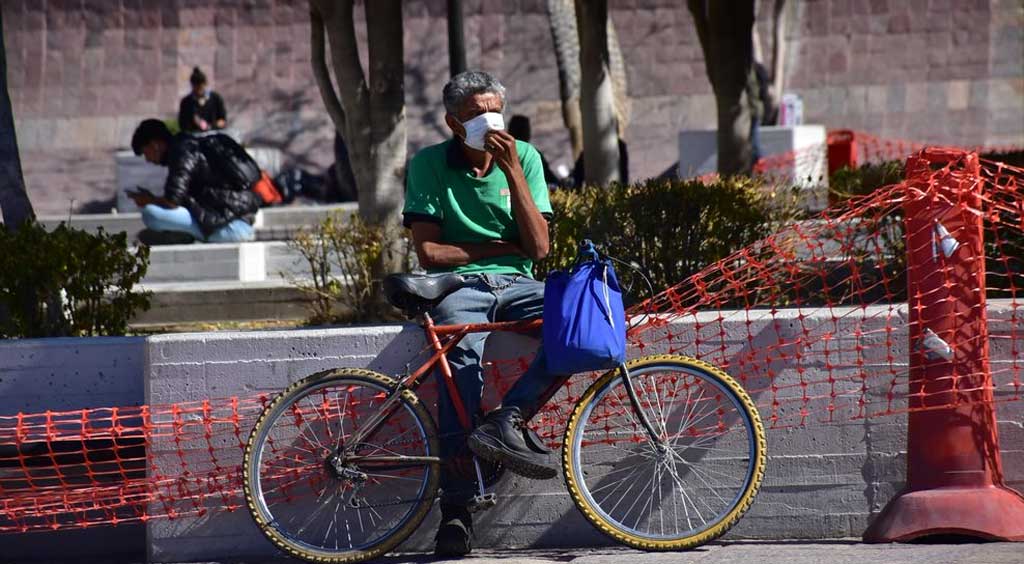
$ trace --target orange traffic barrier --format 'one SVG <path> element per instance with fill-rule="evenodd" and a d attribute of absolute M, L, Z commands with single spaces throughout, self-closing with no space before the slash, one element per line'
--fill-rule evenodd
<path fill-rule="evenodd" d="M 865 542 L 906 541 L 929 535 L 956 534 L 995 540 L 1024 540 L 1024 496 L 1004 485 L 989 360 L 984 243 L 983 186 L 977 154 L 951 149 L 926 149 L 908 159 L 906 173 L 908 188 L 905 202 L 909 325 L 909 359 L 907 483 L 904 490 L 891 501 L 863 535 Z M 940 165 L 943 170 L 928 174 Z"/>

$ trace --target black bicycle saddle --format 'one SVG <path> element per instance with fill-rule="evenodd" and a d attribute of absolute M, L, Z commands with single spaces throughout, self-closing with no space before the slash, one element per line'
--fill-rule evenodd
<path fill-rule="evenodd" d="M 466 282 L 461 275 L 453 273 L 441 274 L 390 274 L 383 280 L 383 288 L 388 302 L 411 317 L 415 316 L 430 310 L 444 299 L 449 294 L 465 286 Z"/>

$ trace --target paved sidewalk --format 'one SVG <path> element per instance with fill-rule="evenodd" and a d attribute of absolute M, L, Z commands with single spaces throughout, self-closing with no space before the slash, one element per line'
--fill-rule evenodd
<path fill-rule="evenodd" d="M 396 556 L 382 561 L 391 564 L 403 562 L 437 562 L 473 564 L 552 564 L 557 563 L 588 564 L 890 564 L 1024 564 L 1024 543 L 907 544 L 876 545 L 865 544 L 852 540 L 813 542 L 782 541 L 776 542 L 739 542 L 710 545 L 692 551 L 671 553 L 649 553 L 620 549 L 593 549 L 589 550 L 501 552 L 477 551 L 472 558 L 446 561 L 421 558 Z"/>
<path fill-rule="evenodd" d="M 381 564 L 629 564 L 1024 564 L 1024 543 L 902 544 L 863 544 L 854 539 L 810 542 L 798 541 L 740 541 L 709 545 L 692 551 L 669 553 L 649 553 L 619 548 L 544 550 L 477 550 L 470 556 L 462 559 L 442 560 L 421 554 L 396 554 L 373 562 Z M 283 558 L 272 560 L 227 560 L 194 564 L 301 564 L 298 560 Z M 85 561 L 61 561 L 68 564 L 100 564 L 97 559 Z M 136 561 L 121 561 L 125 564 L 144 564 Z M 37 561 L 31 564 L 45 564 Z"/>

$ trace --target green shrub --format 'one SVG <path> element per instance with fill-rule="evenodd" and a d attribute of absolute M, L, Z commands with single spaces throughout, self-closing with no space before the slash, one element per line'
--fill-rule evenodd
<path fill-rule="evenodd" d="M 551 193 L 554 216 L 549 256 L 535 267 L 539 278 L 543 278 L 548 270 L 566 268 L 575 257 L 578 243 L 585 238 L 593 240 L 603 252 L 621 260 L 634 263 L 650 276 L 656 292 L 678 283 L 711 264 L 771 233 L 781 225 L 796 218 L 796 192 L 789 188 L 778 190 L 758 179 L 736 177 L 705 184 L 696 180 L 653 179 L 628 186 L 614 185 L 607 188 L 590 187 L 572 191 L 564 190 Z"/>
<path fill-rule="evenodd" d="M 32 222 L 11 233 L 0 227 L 0 309 L 4 309 L 8 315 L 0 315 L 0 334 L 4 337 L 32 337 L 122 335 L 126 332 L 128 322 L 136 311 L 149 309 L 150 294 L 131 291 L 145 274 L 149 263 L 149 249 L 143 246 L 133 253 L 128 247 L 126 233 L 109 234 L 101 230 L 95 233 L 72 229 L 62 224 L 51 232 Z"/>
<path fill-rule="evenodd" d="M 830 204 L 834 204 L 843 202 L 854 197 L 866 195 L 881 187 L 901 182 L 905 175 L 905 160 L 894 160 L 875 164 L 869 163 L 855 168 L 845 167 L 832 174 L 829 179 Z M 1006 150 L 978 154 L 981 159 L 1003 163 L 1019 168 L 1024 166 L 1024 151 L 1014 151 Z"/>
<path fill-rule="evenodd" d="M 904 178 L 905 167 L 903 161 L 887 161 L 879 164 L 866 164 L 855 168 L 845 167 L 832 174 L 829 179 L 829 201 L 832 206 L 846 201 L 852 198 L 869 194 L 881 187 L 901 182 Z"/>
<path fill-rule="evenodd" d="M 309 267 L 308 277 L 299 278 L 289 275 L 290 282 L 307 296 L 310 313 L 309 324 L 320 324 L 344 321 L 361 322 L 381 321 L 388 318 L 391 308 L 380 301 L 379 281 L 374 270 L 384 252 L 395 247 L 386 243 L 388 235 L 383 227 L 365 222 L 356 214 L 346 217 L 336 211 L 314 227 L 297 232 L 288 245 L 300 253 Z"/>

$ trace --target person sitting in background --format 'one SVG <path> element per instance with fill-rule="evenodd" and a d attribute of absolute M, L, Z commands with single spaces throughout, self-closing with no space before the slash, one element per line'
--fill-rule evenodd
<path fill-rule="evenodd" d="M 752 64 L 752 77 L 748 77 L 747 94 L 751 117 L 750 132 L 750 140 L 752 151 L 752 162 L 755 166 L 763 155 L 760 139 L 760 126 L 775 126 L 778 115 L 778 108 L 775 102 L 772 84 L 765 66 L 756 60 Z"/>
<path fill-rule="evenodd" d="M 194 240 L 213 242 L 249 241 L 254 239 L 253 221 L 260 205 L 260 198 L 251 188 L 262 179 L 261 170 L 244 149 L 228 136 L 221 133 L 199 136 L 182 133 L 175 136 L 161 120 L 148 119 L 141 122 L 133 134 L 132 149 L 136 155 L 143 155 L 148 162 L 169 168 L 163 196 L 159 197 L 143 189 L 128 194 L 142 210 L 142 218 L 147 229 L 140 234 L 140 241 L 146 244 L 190 243 Z"/>
<path fill-rule="evenodd" d="M 215 129 L 222 129 L 226 127 L 226 112 L 223 100 L 217 93 L 207 88 L 207 78 L 199 67 L 195 67 L 190 78 L 192 91 L 181 100 L 179 108 L 178 120 L 181 131 L 188 132 L 200 132 Z"/>
<path fill-rule="evenodd" d="M 518 140 L 529 143 L 532 136 L 532 131 L 530 119 L 526 116 L 517 114 L 512 116 L 509 121 L 507 128 L 508 133 Z M 549 187 L 556 187 L 561 185 L 562 181 L 551 169 L 547 160 L 538 149 L 537 152 L 540 157 L 542 167 L 545 181 Z"/>

